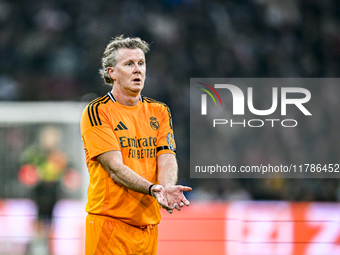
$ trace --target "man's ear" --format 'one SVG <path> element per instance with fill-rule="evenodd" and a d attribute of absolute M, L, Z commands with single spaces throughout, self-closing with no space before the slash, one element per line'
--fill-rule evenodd
<path fill-rule="evenodd" d="M 112 67 L 107 67 L 107 71 L 110 76 L 112 80 L 115 80 L 114 70 L 116 70 Z"/>

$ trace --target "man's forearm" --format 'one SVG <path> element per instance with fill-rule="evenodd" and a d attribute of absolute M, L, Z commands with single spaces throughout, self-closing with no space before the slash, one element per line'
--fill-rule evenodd
<path fill-rule="evenodd" d="M 157 201 L 164 209 L 171 210 L 174 208 L 168 205 L 165 191 L 163 186 L 159 185 L 150 186 L 153 184 L 147 180 L 143 178 L 128 167 L 124 165 L 122 159 L 120 151 L 110 151 L 112 152 L 107 152 L 100 155 L 97 158 L 98 161 L 108 173 L 112 180 L 122 185 L 127 188 L 140 193 L 147 194 L 151 191 L 151 195 L 157 199 Z"/>
<path fill-rule="evenodd" d="M 178 168 L 177 161 L 175 155 L 171 154 L 163 154 L 157 157 L 158 175 L 158 180 L 161 185 L 165 187 L 169 185 L 176 185 L 178 176 Z"/>
<path fill-rule="evenodd" d="M 174 208 L 180 212 L 182 206 L 187 205 L 187 206 L 191 203 L 184 197 L 183 191 L 191 191 L 190 187 L 180 185 L 176 185 L 177 181 L 178 172 L 178 168 L 177 161 L 175 155 L 171 154 L 163 154 L 157 157 L 158 171 L 158 179 L 160 184 L 164 187 L 168 204 L 173 207 L 173 208 L 167 211 L 171 214 Z"/>
<path fill-rule="evenodd" d="M 97 159 L 108 173 L 112 180 L 128 188 L 137 192 L 145 194 L 149 194 L 149 188 L 152 183 L 143 178 L 128 167 L 123 164 L 123 163 L 116 159 L 116 155 L 113 154 L 116 152 L 107 152 L 107 153 L 100 155 Z"/>

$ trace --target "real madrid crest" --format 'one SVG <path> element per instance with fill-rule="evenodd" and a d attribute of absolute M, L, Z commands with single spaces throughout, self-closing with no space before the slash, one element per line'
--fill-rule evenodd
<path fill-rule="evenodd" d="M 159 128 L 159 124 L 157 120 L 157 118 L 152 116 L 151 118 L 150 116 L 150 126 L 153 130 L 157 131 Z"/>

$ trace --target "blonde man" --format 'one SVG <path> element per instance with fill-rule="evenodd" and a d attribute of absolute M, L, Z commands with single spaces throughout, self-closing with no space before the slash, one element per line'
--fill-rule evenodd
<path fill-rule="evenodd" d="M 90 177 L 86 210 L 88 214 L 86 221 L 86 254 L 156 254 L 158 241 L 158 225 L 160 221 L 160 206 L 170 213 L 175 209 L 180 210 L 185 205 L 189 206 L 189 201 L 183 196 L 183 191 L 191 191 L 190 187 L 176 185 L 178 171 L 176 157 L 176 146 L 174 138 L 171 114 L 169 109 L 165 104 L 140 95 L 144 85 L 146 69 L 145 53 L 149 52 L 149 45 L 139 38 L 133 38 L 120 36 L 113 39 L 107 46 L 103 55 L 100 73 L 105 82 L 112 85 L 112 89 L 108 94 L 93 101 L 84 109 L 81 121 L 81 131 Z"/>

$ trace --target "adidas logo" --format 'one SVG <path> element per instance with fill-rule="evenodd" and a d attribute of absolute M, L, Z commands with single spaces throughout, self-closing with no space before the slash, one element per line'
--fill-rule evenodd
<path fill-rule="evenodd" d="M 128 129 L 121 120 L 120 122 L 119 120 L 119 123 L 115 129 L 113 130 L 115 131 L 124 130 L 128 130 Z"/>

